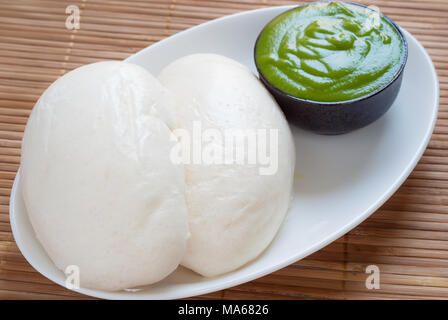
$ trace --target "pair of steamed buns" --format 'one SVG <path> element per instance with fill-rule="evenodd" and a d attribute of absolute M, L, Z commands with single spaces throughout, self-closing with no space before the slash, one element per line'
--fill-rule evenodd
<path fill-rule="evenodd" d="M 204 276 L 216 276 L 237 269 L 257 257 L 272 241 L 289 207 L 292 188 L 295 154 L 291 133 L 283 114 L 274 100 L 250 70 L 233 60 L 215 54 L 195 54 L 175 61 L 166 67 L 156 79 L 142 67 L 124 62 L 103 62 L 87 65 L 72 71 L 55 81 L 42 95 L 31 113 L 23 139 L 21 172 L 22 192 L 29 217 L 37 237 L 56 266 L 63 270 L 72 264 L 80 267 L 80 283 L 82 287 L 111 291 L 142 286 L 162 280 L 180 264 Z M 178 142 L 173 137 L 173 130 L 182 129 L 192 132 L 194 121 L 199 121 L 204 129 L 211 128 L 223 131 L 228 128 L 278 129 L 278 169 L 273 175 L 261 175 L 257 164 L 182 164 L 171 160 L 172 151 Z"/>

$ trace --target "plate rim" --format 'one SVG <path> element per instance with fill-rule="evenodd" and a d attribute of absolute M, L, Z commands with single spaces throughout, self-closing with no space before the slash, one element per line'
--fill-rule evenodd
<path fill-rule="evenodd" d="M 276 271 L 304 258 L 326 246 L 351 230 L 361 223 L 370 216 L 392 196 L 410 175 L 425 151 L 429 143 L 436 124 L 439 106 L 439 99 L 440 93 L 438 77 L 432 60 L 422 44 L 408 31 L 400 27 L 404 34 L 415 42 L 419 50 L 422 51 L 425 58 L 430 63 L 431 74 L 435 81 L 434 93 L 435 93 L 434 105 L 432 109 L 431 122 L 427 128 L 424 137 L 412 159 L 405 168 L 397 180 L 386 189 L 378 200 L 348 223 L 342 227 L 329 234 L 320 241 L 299 254 L 290 257 L 251 274 L 243 277 L 218 283 L 199 290 L 193 294 L 168 294 L 164 293 L 158 294 L 149 293 L 145 295 L 138 296 L 134 296 L 123 291 L 111 292 L 82 288 L 69 290 L 93 297 L 107 299 L 178 299 L 196 296 L 213 292 L 236 286 L 243 283 L 249 282 Z M 199 28 L 238 16 L 250 15 L 256 12 L 271 11 L 296 7 L 296 5 L 289 5 L 285 6 L 276 6 L 245 11 L 240 12 L 210 20 L 177 33 L 144 48 L 122 60 L 126 62 L 141 55 L 146 51 L 158 47 L 163 42 L 175 41 L 176 38 Z M 19 241 L 17 241 L 17 236 L 20 232 L 17 227 L 15 216 L 15 204 L 17 196 L 17 190 L 20 178 L 21 169 L 19 166 L 11 191 L 9 206 L 10 223 L 14 239 L 23 256 L 32 267 L 41 274 L 50 280 L 64 287 L 62 282 L 54 279 L 45 272 L 23 253 L 27 251 Z"/>

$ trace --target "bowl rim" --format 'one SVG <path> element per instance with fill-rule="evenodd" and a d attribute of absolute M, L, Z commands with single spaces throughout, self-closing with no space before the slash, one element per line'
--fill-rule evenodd
<path fill-rule="evenodd" d="M 298 97 L 288 93 L 279 88 L 268 80 L 263 74 L 258 65 L 256 57 L 257 46 L 261 35 L 269 24 L 279 17 L 289 12 L 301 7 L 318 4 L 319 3 L 332 3 L 336 1 L 315 1 L 299 5 L 285 11 L 276 16 L 268 22 L 265 25 L 261 30 L 258 35 L 254 45 L 253 52 L 254 63 L 260 78 L 260 80 L 268 85 L 270 89 L 274 91 L 278 94 L 299 102 L 324 106 L 342 106 L 359 102 L 370 98 L 382 92 L 386 89 L 400 77 L 406 65 L 408 56 L 408 46 L 407 41 L 400 27 L 386 15 L 380 11 L 376 11 L 386 20 L 390 23 L 397 32 L 402 40 L 403 49 L 403 58 L 400 67 L 395 74 L 392 79 L 382 86 L 375 90 L 365 95 L 348 100 L 334 101 L 325 101 L 311 100 Z M 367 9 L 375 12 L 375 10 L 365 5 L 348 1 L 337 1 L 339 3 L 349 4 Z"/>

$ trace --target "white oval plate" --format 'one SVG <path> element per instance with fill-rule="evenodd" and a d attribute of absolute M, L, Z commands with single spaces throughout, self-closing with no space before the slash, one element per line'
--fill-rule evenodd
<path fill-rule="evenodd" d="M 292 127 L 297 151 L 296 175 L 293 201 L 287 217 L 272 244 L 259 258 L 237 271 L 215 278 L 204 278 L 181 267 L 163 281 L 137 292 L 106 292 L 82 289 L 76 291 L 92 296 L 111 299 L 172 299 L 199 295 L 235 286 L 273 272 L 309 255 L 345 234 L 369 216 L 393 194 L 414 168 L 425 149 L 432 133 L 437 115 L 439 91 L 437 77 L 432 62 L 424 49 L 412 35 L 405 31 L 409 47 L 409 55 L 401 90 L 393 106 L 382 118 L 367 127 L 348 134 L 337 136 L 321 136 Z M 221 54 L 241 62 L 255 71 L 253 59 L 253 46 L 258 34 L 265 24 L 275 16 L 292 7 L 287 6 L 262 9 L 240 13 L 211 21 L 177 34 L 144 49 L 126 60 L 144 66 L 155 75 L 166 65 L 175 59 L 192 53 L 209 52 Z M 18 172 L 12 191 L 10 203 L 10 220 L 15 239 L 24 256 L 34 268 L 48 278 L 61 285 L 65 283 L 64 274 L 54 266 L 37 240 L 28 219 L 21 195 Z"/>

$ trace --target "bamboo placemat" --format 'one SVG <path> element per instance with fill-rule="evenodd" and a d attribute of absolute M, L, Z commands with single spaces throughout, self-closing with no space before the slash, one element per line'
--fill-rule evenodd
<path fill-rule="evenodd" d="M 403 298 L 407 299 L 448 298 L 448 71 L 448 0 L 412 1 L 357 1 L 369 5 L 374 5 L 417 37 L 431 55 L 437 69 L 440 85 L 440 109 L 436 128 L 427 150 L 414 171 L 397 193 L 379 210 L 357 228 L 313 255 L 266 277 L 226 290 L 202 296 L 200 298 L 247 299 L 305 299 L 309 298 L 368 299 Z M 71 0 L 67 1 L 53 0 L 34 1 L 28 0 L 1 0 L 0 5 L 0 299 L 60 299 L 87 298 L 54 284 L 35 271 L 22 256 L 15 243 L 10 229 L 8 204 L 12 183 L 19 165 L 22 133 L 30 111 L 40 95 L 51 82 L 68 71 L 87 63 L 109 59 L 122 59 L 147 46 L 184 29 L 227 14 L 274 5 L 295 4 L 301 2 L 266 0 L 232 0 L 212 1 L 180 0 L 127 1 Z M 365 286 L 365 267 L 371 264 L 377 265 L 381 271 L 381 289 L 368 291 Z M 81 29 L 70 31 L 65 27 L 67 5 L 77 5 L 81 11 Z"/>

